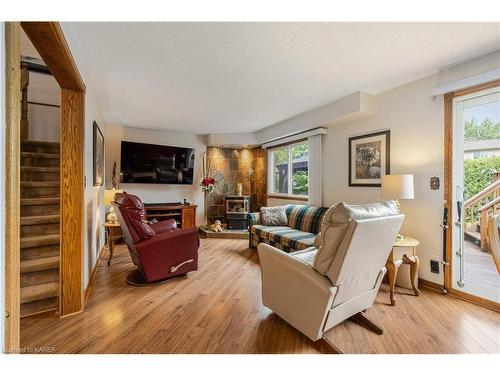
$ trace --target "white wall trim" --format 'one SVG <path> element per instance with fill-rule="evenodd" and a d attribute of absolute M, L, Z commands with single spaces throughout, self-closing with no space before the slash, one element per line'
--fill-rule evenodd
<path fill-rule="evenodd" d="M 433 97 L 465 88 L 477 85 L 495 80 L 500 79 L 500 67 L 495 69 L 491 70 L 481 73 L 462 79 L 441 85 L 432 89 L 432 97 Z"/>
<path fill-rule="evenodd" d="M 325 128 L 317 128 L 308 131 L 296 134 L 291 136 L 285 137 L 269 142 L 264 143 L 262 144 L 262 148 L 268 148 L 281 145 L 281 144 L 288 143 L 311 137 L 315 135 L 327 134 L 327 129 Z"/>

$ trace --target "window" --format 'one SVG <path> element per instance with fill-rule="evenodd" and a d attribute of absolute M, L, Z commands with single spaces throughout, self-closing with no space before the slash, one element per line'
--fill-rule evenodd
<path fill-rule="evenodd" d="M 308 168 L 309 146 L 308 142 L 302 142 L 287 146 L 276 148 L 269 151 L 269 161 L 270 171 L 268 185 L 269 193 L 278 195 L 308 197 L 309 172 Z"/>

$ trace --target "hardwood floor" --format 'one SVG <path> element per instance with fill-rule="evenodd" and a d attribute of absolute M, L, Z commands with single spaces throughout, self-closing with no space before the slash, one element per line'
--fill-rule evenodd
<path fill-rule="evenodd" d="M 261 304 L 260 270 L 256 251 L 247 247 L 248 242 L 244 240 L 203 239 L 200 249 L 199 271 L 158 286 L 134 287 L 125 284 L 125 276 L 134 268 L 124 244 L 116 247 L 112 265 L 109 269 L 104 260 L 100 264 L 86 310 L 81 314 L 60 319 L 53 314 L 23 318 L 21 324 L 21 345 L 29 352 L 42 345 L 59 353 L 310 353 L 327 352 L 327 348 L 316 345 Z M 434 291 L 423 289 L 420 297 L 415 297 L 412 292 L 399 289 L 396 307 L 389 306 L 388 286 L 383 284 L 374 306 L 366 314 L 384 328 L 384 334 L 379 336 L 351 322 L 345 322 L 327 332 L 326 337 L 345 353 L 500 353 L 500 314 Z"/>

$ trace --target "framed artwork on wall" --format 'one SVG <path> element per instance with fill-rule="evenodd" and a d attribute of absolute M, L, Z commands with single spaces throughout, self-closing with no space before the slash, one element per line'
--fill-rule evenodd
<path fill-rule="evenodd" d="M 349 138 L 349 186 L 368 187 L 381 187 L 381 178 L 383 175 L 390 174 L 390 130 L 357 136 Z"/>
<path fill-rule="evenodd" d="M 96 122 L 94 120 L 93 125 L 93 186 L 102 186 L 104 182 L 104 139 L 103 135 Z"/>

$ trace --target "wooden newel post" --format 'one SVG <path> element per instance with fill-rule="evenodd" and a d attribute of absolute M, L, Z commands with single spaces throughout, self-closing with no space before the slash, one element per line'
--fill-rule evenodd
<path fill-rule="evenodd" d="M 500 171 L 493 170 L 491 174 L 491 181 L 492 183 L 495 182 L 500 179 Z"/>
<path fill-rule="evenodd" d="M 487 238 L 488 218 L 488 211 L 487 209 L 480 212 L 480 242 L 481 250 L 483 251 L 487 251 Z"/>

